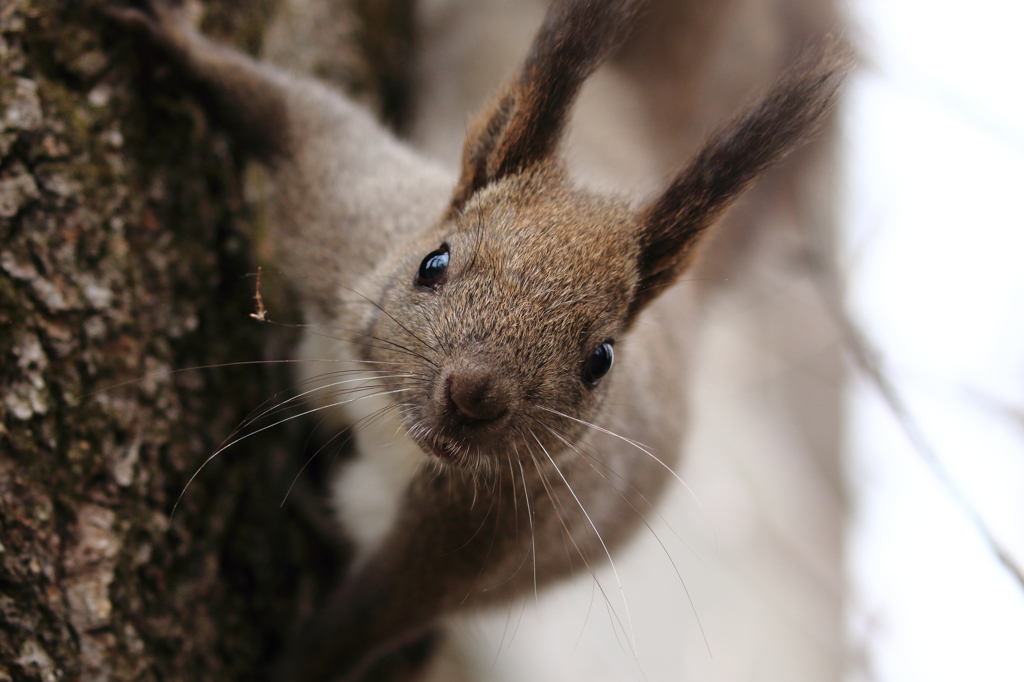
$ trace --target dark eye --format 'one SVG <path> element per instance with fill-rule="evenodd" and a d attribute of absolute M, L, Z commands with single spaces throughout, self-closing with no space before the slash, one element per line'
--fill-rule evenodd
<path fill-rule="evenodd" d="M 592 387 L 597 385 L 602 377 L 606 375 L 611 368 L 614 360 L 613 341 L 609 340 L 599 345 L 587 361 L 584 368 L 582 377 L 585 382 Z"/>
<path fill-rule="evenodd" d="M 432 252 L 425 257 L 420 265 L 416 279 L 416 284 L 422 287 L 432 289 L 440 284 L 448 268 L 449 258 L 448 246 L 444 243 L 440 248 Z"/>

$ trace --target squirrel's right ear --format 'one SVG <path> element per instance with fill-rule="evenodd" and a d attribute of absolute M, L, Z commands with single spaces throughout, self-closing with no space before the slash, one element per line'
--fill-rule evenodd
<path fill-rule="evenodd" d="M 839 89 L 854 61 L 849 46 L 830 39 L 800 60 L 797 65 L 779 80 L 762 100 L 711 136 L 685 170 L 680 173 L 664 193 L 640 212 L 638 219 L 639 263 L 639 282 L 629 315 L 631 319 L 670 285 L 689 267 L 704 233 L 745 189 L 794 148 L 814 134 L 834 107 Z"/>
<path fill-rule="evenodd" d="M 475 192 L 504 177 L 518 173 L 553 156 L 561 139 L 570 111 L 582 84 L 625 35 L 642 0 L 554 0 L 518 74 L 499 94 L 488 109 L 471 125 L 464 147 L 461 175 L 453 196 L 451 208 L 457 212 Z"/>

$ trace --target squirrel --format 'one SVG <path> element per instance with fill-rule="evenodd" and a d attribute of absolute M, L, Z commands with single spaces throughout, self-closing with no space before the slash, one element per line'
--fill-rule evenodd
<path fill-rule="evenodd" d="M 852 59 L 837 41 L 824 41 L 781 77 L 761 100 L 718 128 L 660 194 L 640 206 L 575 186 L 558 151 L 572 107 L 584 82 L 623 39 L 644 3 L 639 0 L 554 0 L 524 62 L 468 129 L 458 178 L 417 154 L 346 97 L 316 82 L 290 75 L 202 36 L 171 0 L 145 0 L 140 7 L 101 6 L 107 17 L 140 33 L 164 50 L 244 148 L 269 169 L 272 191 L 267 199 L 278 267 L 297 291 L 306 323 L 344 341 L 309 332 L 298 350 L 298 358 L 337 357 L 360 371 L 355 379 L 321 380 L 307 398 L 341 428 L 354 426 L 357 456 L 339 471 L 332 485 L 341 524 L 357 548 L 354 561 L 333 592 L 295 638 L 276 672 L 277 680 L 356 680 L 381 656 L 422 639 L 446 615 L 509 599 L 606 560 L 640 525 L 637 509 L 650 504 L 670 480 L 685 431 L 686 364 L 696 305 L 692 291 L 674 285 L 699 256 L 702 240 L 735 199 L 763 173 L 816 131 L 831 111 Z"/>

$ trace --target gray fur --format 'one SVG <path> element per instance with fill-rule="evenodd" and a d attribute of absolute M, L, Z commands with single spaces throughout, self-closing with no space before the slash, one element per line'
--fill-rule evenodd
<path fill-rule="evenodd" d="M 789 77 L 759 105 L 708 142 L 695 161 L 660 198 L 640 209 L 573 187 L 555 151 L 573 95 L 605 50 L 586 47 L 574 62 L 574 46 L 588 46 L 582 33 L 631 17 L 636 2 L 556 2 L 524 69 L 470 130 L 459 183 L 397 141 L 356 105 L 315 83 L 290 76 L 201 37 L 168 3 L 151 0 L 147 10 L 108 9 L 114 19 L 142 29 L 177 62 L 270 169 L 274 189 L 269 199 L 277 264 L 300 294 L 307 321 L 351 331 L 345 352 L 371 369 L 385 362 L 403 376 L 379 381 L 382 391 L 397 391 L 403 422 L 427 463 L 413 477 L 398 507 L 396 521 L 341 584 L 294 644 L 279 673 L 282 680 L 355 679 L 375 658 L 425 633 L 445 614 L 513 596 L 601 562 L 631 534 L 668 479 L 684 434 L 682 409 L 694 306 L 691 290 L 670 286 L 691 263 L 698 240 L 739 192 L 814 130 L 831 106 L 847 60 L 839 50 L 825 50 L 806 69 Z M 424 255 L 446 244 L 452 261 L 437 289 L 415 286 L 416 274 Z M 581 381 L 581 372 L 597 344 L 615 340 L 616 365 L 596 387 Z M 621 31 L 597 30 L 611 46 Z M 573 92 L 560 91 L 568 78 Z"/>

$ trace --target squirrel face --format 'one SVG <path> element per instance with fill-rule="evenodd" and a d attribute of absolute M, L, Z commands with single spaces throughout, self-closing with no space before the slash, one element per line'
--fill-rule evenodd
<path fill-rule="evenodd" d="M 411 248 L 387 258 L 378 307 L 364 326 L 363 358 L 397 370 L 388 387 L 410 435 L 424 450 L 451 464 L 492 470 L 518 452 L 571 452 L 585 423 L 593 422 L 613 383 L 614 341 L 628 330 L 642 310 L 687 270 L 707 229 L 748 185 L 816 128 L 831 107 L 849 62 L 843 53 L 826 49 L 824 55 L 781 79 L 762 101 L 715 133 L 662 194 L 638 210 L 573 189 L 555 152 L 572 97 L 556 87 L 563 81 L 548 74 L 528 58 L 524 71 L 470 130 L 464 149 L 462 172 L 446 216 Z M 574 90 L 589 71 L 576 70 Z M 555 41 L 554 50 L 568 43 Z"/>
<path fill-rule="evenodd" d="M 635 216 L 626 206 L 569 187 L 557 166 L 546 166 L 504 179 L 475 194 L 462 208 L 431 230 L 385 280 L 389 283 L 365 333 L 375 339 L 401 339 L 401 345 L 369 341 L 362 351 L 368 361 L 398 363 L 400 378 L 392 380 L 408 432 L 426 452 L 454 465 L 487 469 L 502 465 L 510 453 L 537 450 L 538 443 L 549 452 L 563 451 L 576 440 L 585 422 L 592 422 L 614 383 L 615 344 L 629 327 L 628 317 L 638 282 Z"/>

